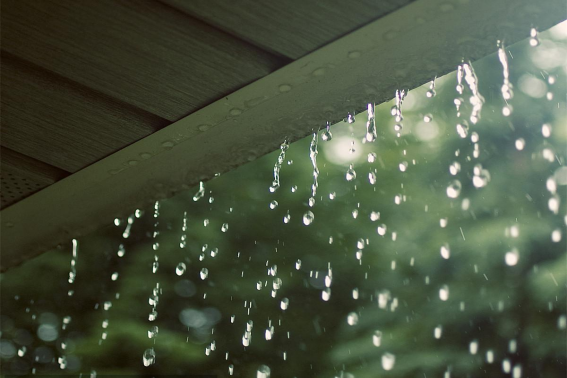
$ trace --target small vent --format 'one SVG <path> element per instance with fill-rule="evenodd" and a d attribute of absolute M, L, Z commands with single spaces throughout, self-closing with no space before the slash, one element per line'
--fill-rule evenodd
<path fill-rule="evenodd" d="M 0 207 L 3 208 L 24 198 L 30 195 L 46 186 L 45 184 L 34 182 L 29 179 L 10 172 L 2 172 L 0 176 Z"/>

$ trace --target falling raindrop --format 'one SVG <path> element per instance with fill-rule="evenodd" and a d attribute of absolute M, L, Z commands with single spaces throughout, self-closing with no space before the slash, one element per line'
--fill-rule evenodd
<path fill-rule="evenodd" d="M 186 264 L 182 262 L 181 262 L 177 265 L 176 270 L 176 274 L 179 276 L 183 275 L 185 273 L 186 269 Z"/>
<path fill-rule="evenodd" d="M 442 327 L 443 326 L 439 325 L 434 329 L 434 338 L 436 339 L 440 339 L 442 335 Z"/>
<path fill-rule="evenodd" d="M 147 367 L 155 363 L 156 356 L 153 348 L 148 348 L 150 349 L 146 349 L 143 354 L 143 365 Z"/>
<path fill-rule="evenodd" d="M 346 179 L 347 181 L 351 181 L 356 178 L 356 172 L 354 169 L 352 164 L 350 164 L 349 168 L 346 173 Z"/>
<path fill-rule="evenodd" d="M 439 296 L 442 301 L 447 301 L 449 297 L 449 289 L 448 285 L 443 285 L 439 290 Z"/>
<path fill-rule="evenodd" d="M 462 187 L 462 183 L 458 180 L 453 180 L 449 185 L 446 190 L 446 193 L 449 198 L 457 198 L 460 194 Z"/>
<path fill-rule="evenodd" d="M 357 324 L 359 319 L 358 315 L 354 312 L 352 312 L 348 314 L 347 319 L 347 323 L 348 325 L 353 326 Z"/>
<path fill-rule="evenodd" d="M 271 201 L 269 205 L 270 209 L 274 209 L 278 206 L 278 202 L 276 200 L 272 200 L 274 201 Z"/>
<path fill-rule="evenodd" d="M 388 353 L 386 353 L 382 355 L 381 361 L 383 369 L 388 371 L 393 369 L 395 362 L 396 358 L 394 354 Z"/>
<path fill-rule="evenodd" d="M 303 216 L 303 221 L 304 225 L 308 226 L 309 225 L 313 222 L 314 218 L 314 216 L 313 212 L 309 211 L 307 211 Z"/>
<path fill-rule="evenodd" d="M 505 254 L 505 263 L 509 266 L 516 266 L 519 260 L 519 253 L 517 249 L 515 248 Z"/>
<path fill-rule="evenodd" d="M 268 366 L 264 365 L 260 365 L 257 371 L 257 377 L 255 378 L 270 378 L 271 370 Z"/>
<path fill-rule="evenodd" d="M 530 46 L 535 47 L 539 45 L 540 43 L 537 30 L 535 28 L 531 28 L 530 33 L 530 37 L 529 42 Z"/>
<path fill-rule="evenodd" d="M 208 276 L 209 272 L 207 268 L 202 268 L 200 271 L 200 276 L 201 280 L 205 280 Z"/>
<path fill-rule="evenodd" d="M 372 342 L 374 346 L 379 347 L 381 344 L 382 336 L 382 332 L 377 330 L 375 331 L 374 332 L 372 338 Z"/>

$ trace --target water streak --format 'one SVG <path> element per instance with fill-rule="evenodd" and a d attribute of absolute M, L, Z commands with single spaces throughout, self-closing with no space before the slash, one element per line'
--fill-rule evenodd
<path fill-rule="evenodd" d="M 281 167 L 285 159 L 286 152 L 289 147 L 289 144 L 287 140 L 283 140 L 285 141 L 280 145 L 280 153 L 278 157 L 274 166 L 273 173 L 274 178 L 272 184 L 269 189 L 272 193 L 276 191 L 280 186 L 280 173 Z"/>

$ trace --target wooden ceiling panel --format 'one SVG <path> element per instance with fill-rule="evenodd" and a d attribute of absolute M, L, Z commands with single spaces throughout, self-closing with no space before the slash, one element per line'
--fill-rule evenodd
<path fill-rule="evenodd" d="M 411 2 L 413 0 L 331 0 L 317 1 L 295 0 L 278 1 L 238 0 L 229 1 L 223 0 L 159 0 L 230 33 L 270 51 L 274 51 L 289 58 L 296 59 L 346 34 Z"/>
<path fill-rule="evenodd" d="M 40 190 L 69 175 L 69 173 L 46 164 L 6 148 L 0 148 L 0 161 L 1 165 L 0 174 L 0 208 L 4 208 Z"/>
<path fill-rule="evenodd" d="M 8 148 L 69 172 L 74 172 L 166 126 L 168 121 L 115 100 L 77 84 L 8 54 L 4 52 L 1 57 L 1 80 L 2 132 L 1 145 Z"/>
<path fill-rule="evenodd" d="M 272 55 L 231 36 L 164 4 L 154 1 L 101 0 L 91 1 L 59 0 L 3 0 L 2 5 L 2 49 L 12 54 L 105 94 L 171 121 L 181 118 L 259 78 L 282 66 L 284 62 Z"/>

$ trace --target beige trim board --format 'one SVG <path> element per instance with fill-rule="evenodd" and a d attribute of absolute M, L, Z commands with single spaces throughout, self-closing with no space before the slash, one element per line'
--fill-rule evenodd
<path fill-rule="evenodd" d="M 565 0 L 418 0 L 316 51 L 96 163 L 1 211 L 1 271 L 8 269 L 74 237 L 78 237 L 112 221 L 115 217 L 130 214 L 135 208 L 190 187 L 219 173 L 225 172 L 276 149 L 285 138 L 294 141 L 329 122 L 334 123 L 350 112 L 364 109 L 368 102 L 381 103 L 393 97 L 395 90 L 401 88 L 414 88 L 438 76 L 454 70 L 463 58 L 474 61 L 496 50 L 496 40 L 503 39 L 509 44 L 527 37 L 532 25 L 543 31 L 565 19 Z"/>

